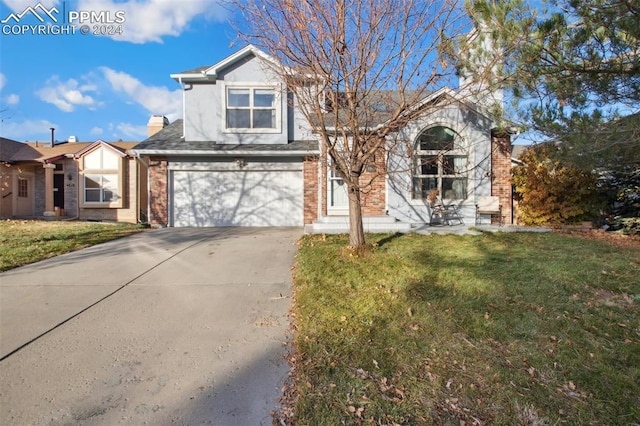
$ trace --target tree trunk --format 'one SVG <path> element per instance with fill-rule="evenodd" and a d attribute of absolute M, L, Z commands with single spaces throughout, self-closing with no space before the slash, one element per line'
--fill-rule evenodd
<path fill-rule="evenodd" d="M 349 211 L 349 225 L 350 247 L 355 248 L 359 248 L 365 246 L 365 240 L 362 215 L 360 192 L 358 187 L 348 187 Z"/>

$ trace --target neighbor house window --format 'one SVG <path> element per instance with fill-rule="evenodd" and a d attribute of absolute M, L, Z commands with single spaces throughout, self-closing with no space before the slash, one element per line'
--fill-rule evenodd
<path fill-rule="evenodd" d="M 85 202 L 90 203 L 109 203 L 118 200 L 119 196 L 118 183 L 118 174 L 87 174 L 84 176 L 85 190 Z"/>
<path fill-rule="evenodd" d="M 226 128 L 231 129 L 276 129 L 277 125 L 276 121 L 277 113 L 276 100 L 277 98 L 275 89 L 263 88 L 244 88 L 228 87 L 226 99 Z"/>
<path fill-rule="evenodd" d="M 121 169 L 122 157 L 114 152 L 104 148 L 99 148 L 84 156 L 83 185 L 83 200 L 85 207 L 121 207 Z"/>
<path fill-rule="evenodd" d="M 467 177 L 468 161 L 467 154 L 461 145 L 461 138 L 451 129 L 440 125 L 426 130 L 419 136 L 415 149 L 413 179 L 413 199 L 426 199 L 430 191 L 437 189 L 441 198 L 452 200 L 457 199 L 465 199 L 467 195 Z"/>

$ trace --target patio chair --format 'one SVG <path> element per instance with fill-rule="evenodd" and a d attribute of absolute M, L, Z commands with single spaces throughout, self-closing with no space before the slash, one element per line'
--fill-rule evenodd
<path fill-rule="evenodd" d="M 453 225 L 455 221 L 458 224 L 464 224 L 462 217 L 456 205 L 452 204 L 445 204 L 438 196 L 438 191 L 434 189 L 435 193 L 430 193 L 428 198 L 430 206 L 430 227 L 437 223 L 444 225 Z"/>

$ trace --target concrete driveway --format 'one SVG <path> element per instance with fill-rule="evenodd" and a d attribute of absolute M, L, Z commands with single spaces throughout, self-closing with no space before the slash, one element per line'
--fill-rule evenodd
<path fill-rule="evenodd" d="M 302 234 L 300 229 L 253 228 L 155 229 L 154 230 L 47 260 L 0 274 L 0 424 L 90 424 L 271 425 L 270 411 L 274 409 L 289 368 L 284 356 L 289 336 L 288 312 L 291 302 L 291 270 L 296 250 L 294 242 Z"/>

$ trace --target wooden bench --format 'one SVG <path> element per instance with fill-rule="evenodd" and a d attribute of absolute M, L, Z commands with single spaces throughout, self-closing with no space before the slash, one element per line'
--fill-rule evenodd
<path fill-rule="evenodd" d="M 476 201 L 476 226 L 478 222 L 481 215 L 499 215 L 499 226 L 503 226 L 502 206 L 501 206 L 499 197 L 495 196 L 479 196 Z"/>

